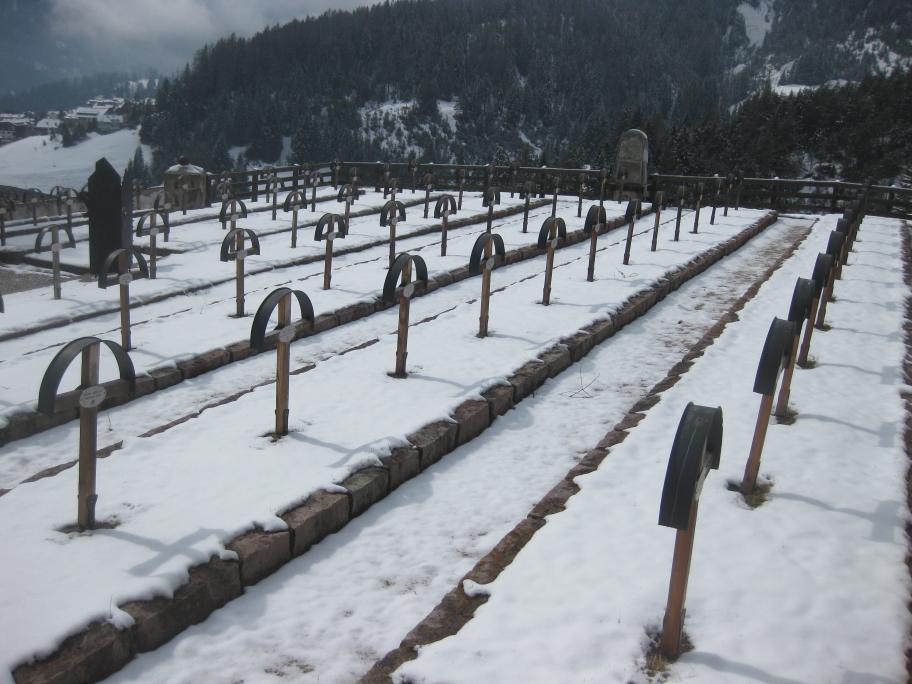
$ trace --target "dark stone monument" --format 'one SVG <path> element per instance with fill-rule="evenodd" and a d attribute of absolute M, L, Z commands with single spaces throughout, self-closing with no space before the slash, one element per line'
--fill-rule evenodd
<path fill-rule="evenodd" d="M 89 221 L 90 271 L 93 275 L 99 275 L 108 254 L 117 249 L 132 247 L 132 203 L 131 180 L 128 176 L 122 179 L 105 157 L 96 162 L 96 169 L 88 179 L 87 190 L 80 195 L 86 206 Z"/>

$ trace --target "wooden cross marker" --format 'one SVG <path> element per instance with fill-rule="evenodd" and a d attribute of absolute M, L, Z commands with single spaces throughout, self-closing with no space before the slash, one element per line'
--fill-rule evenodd
<path fill-rule="evenodd" d="M 224 230 L 230 226 L 230 232 L 237 229 L 237 218 L 247 218 L 247 209 L 246 205 L 242 200 L 234 199 L 225 199 L 222 204 L 219 214 L 219 220 Z"/>
<path fill-rule="evenodd" d="M 420 256 L 404 253 L 397 256 L 390 268 L 385 278 L 383 290 L 383 302 L 390 305 L 397 300 L 397 284 L 401 278 L 404 286 L 398 290 L 399 314 L 397 332 L 397 343 L 395 371 L 389 375 L 396 378 L 403 378 L 407 376 L 406 367 L 410 300 L 416 292 L 416 283 L 411 282 L 412 268 L 414 266 L 417 282 L 422 282 L 426 285 L 428 276 L 426 264 Z"/>
<path fill-rule="evenodd" d="M 659 648 L 664 656 L 672 660 L 680 656 L 682 635 L 685 616 L 685 602 L 691 562 L 699 500 L 703 484 L 710 470 L 719 468 L 723 427 L 722 408 L 712 408 L 689 403 L 684 411 L 675 436 L 665 477 L 658 521 L 659 525 L 676 528 L 676 535 L 666 608 Z"/>
<path fill-rule="evenodd" d="M 283 212 L 292 212 L 291 239 L 291 247 L 296 249 L 297 243 L 298 215 L 299 210 L 303 205 L 306 209 L 306 187 L 305 190 L 305 195 L 296 190 L 291 191 L 286 197 L 283 204 Z"/>
<path fill-rule="evenodd" d="M 220 258 L 222 262 L 234 261 L 236 265 L 236 317 L 243 317 L 245 313 L 245 294 L 244 290 L 245 270 L 245 262 L 248 256 L 260 254 L 260 245 L 258 235 L 250 229 L 236 228 L 227 233 L 221 245 Z M 251 237 L 251 248 L 245 248 L 245 237 Z"/>
<path fill-rule="evenodd" d="M 458 204 L 457 202 L 458 210 L 462 211 L 463 195 L 465 180 L 465 170 L 461 168 L 457 171 L 458 185 Z"/>
<path fill-rule="evenodd" d="M 359 189 L 351 184 L 347 184 L 338 191 L 337 201 L 346 203 L 343 217 L 347 226 L 349 221 L 351 204 L 353 200 L 357 200 L 359 196 Z"/>
<path fill-rule="evenodd" d="M 308 176 L 308 180 L 311 188 L 311 211 L 314 212 L 316 211 L 316 194 L 320 179 L 318 174 L 315 171 Z"/>
<path fill-rule="evenodd" d="M 342 162 L 337 160 L 332 164 L 332 175 L 333 189 L 334 191 L 338 189 L 339 176 L 342 170 Z"/>
<path fill-rule="evenodd" d="M 628 225 L 628 229 L 626 239 L 623 260 L 623 265 L 629 265 L 630 256 L 634 231 L 634 227 L 636 218 L 636 200 L 629 200 L 625 215 L 625 219 Z"/>
<path fill-rule="evenodd" d="M 552 216 L 545 220 L 539 232 L 537 244 L 539 249 L 547 248 L 546 263 L 542 301 L 541 303 L 546 306 L 550 305 L 550 300 L 554 254 L 561 238 L 566 238 L 566 224 L 562 218 Z"/>
<path fill-rule="evenodd" d="M 802 326 L 809 316 L 814 288 L 814 281 L 803 278 L 798 278 L 794 288 L 788 316 L 788 320 L 793 323 L 794 336 L 788 362 L 784 371 L 774 415 L 778 418 L 786 418 L 787 414 L 791 383 L 798 354 L 801 330 Z"/>
<path fill-rule="evenodd" d="M 585 174 L 578 174 L 578 212 L 577 216 L 582 218 L 582 212 L 583 196 L 586 178 Z"/>
<path fill-rule="evenodd" d="M 393 200 L 389 200 L 384 206 L 381 211 L 380 222 L 381 227 L 389 226 L 389 268 L 393 267 L 396 257 L 396 226 L 398 222 L 406 220 L 406 213 L 404 204 L 400 201 Z"/>
<path fill-rule="evenodd" d="M 112 351 L 118 366 L 120 377 L 127 382 L 130 395 L 135 394 L 135 372 L 131 359 L 125 350 L 114 342 L 91 337 L 83 337 L 68 343 L 55 355 L 44 374 L 39 391 L 38 410 L 48 416 L 54 415 L 59 385 L 68 367 L 77 356 L 82 356 L 79 414 L 80 433 L 79 442 L 78 470 L 77 523 L 80 530 L 90 530 L 96 527 L 95 510 L 98 497 L 96 491 L 97 421 L 98 411 L 106 396 L 105 386 L 99 384 L 99 364 L 100 348 L 103 343 Z"/>
<path fill-rule="evenodd" d="M 832 266 L 832 257 L 823 253 L 819 253 L 816 260 L 811 279 L 813 286 L 812 297 L 805 327 L 804 334 L 797 360 L 797 364 L 804 369 L 808 367 L 808 358 L 813 331 L 822 292 L 829 277 L 829 272 Z"/>
<path fill-rule="evenodd" d="M 832 266 L 829 270 L 827 281 L 821 295 L 817 318 L 815 326 L 818 330 L 824 330 L 827 305 L 833 299 L 833 295 L 835 276 L 838 263 L 838 257 L 840 253 L 844 239 L 844 234 L 832 231 L 829 237 L 826 252 L 832 259 Z"/>
<path fill-rule="evenodd" d="M 651 246 L 651 251 L 656 251 L 658 238 L 662 206 L 664 199 L 664 193 L 658 190 L 655 194 L 653 205 L 655 216 Z"/>
<path fill-rule="evenodd" d="M 534 195 L 535 184 L 531 181 L 528 180 L 524 182 L 520 195 L 524 200 L 523 224 L 522 232 L 526 234 L 528 226 L 528 217 L 531 197 Z"/>
<path fill-rule="evenodd" d="M 444 194 L 438 200 L 435 206 L 434 217 L 441 219 L 441 256 L 446 256 L 447 248 L 448 218 L 457 211 L 455 199 L 449 194 Z"/>
<path fill-rule="evenodd" d="M 732 195 L 734 184 L 735 179 L 733 174 L 729 173 L 726 179 L 726 189 L 725 202 L 723 216 L 727 217 L 728 215 L 729 206 L 732 202 Z"/>
<path fill-rule="evenodd" d="M 736 187 L 735 206 L 736 211 L 740 209 L 741 193 L 744 179 L 744 175 L 742 171 L 738 170 L 736 173 L 736 179 L 737 183 Z"/>
<path fill-rule="evenodd" d="M 130 305 L 129 286 L 134 278 L 149 278 L 149 270 L 145 259 L 138 247 L 132 247 L 113 250 L 107 257 L 99 273 L 98 284 L 100 288 L 105 289 L 113 282 L 110 277 L 110 273 L 116 262 L 118 275 L 121 328 L 121 346 L 128 351 L 132 349 L 131 340 Z M 134 275 L 130 270 L 130 261 L 131 257 L 137 260 L 138 272 Z"/>
<path fill-rule="evenodd" d="M 158 212 L 163 219 L 164 237 L 165 242 L 169 242 L 170 228 L 170 212 L 174 206 L 174 199 L 170 192 L 162 190 L 154 197 L 153 206 L 154 211 Z M 230 191 L 231 186 L 229 181 L 228 188 Z M 223 200 L 227 199 L 223 195 Z"/>
<path fill-rule="evenodd" d="M 430 194 L 433 189 L 434 178 L 432 173 L 429 172 L 424 175 L 423 179 L 423 183 L 425 187 L 425 192 L 424 209 L 423 218 L 428 219 Z"/>
<path fill-rule="evenodd" d="M 590 237 L 590 247 L 587 276 L 587 282 L 594 282 L 595 261 L 597 249 L 598 234 L 604 230 L 607 222 L 606 213 L 602 205 L 594 205 L 588 210 L 584 225 L 584 233 L 588 233 Z"/>
<path fill-rule="evenodd" d="M 249 345 L 253 351 L 262 352 L 266 346 L 267 325 L 274 310 L 278 309 L 278 319 L 276 344 L 277 356 L 276 386 L 275 437 L 288 435 L 290 370 L 290 345 L 297 336 L 298 327 L 302 321 L 308 321 L 313 327 L 314 313 L 312 303 L 304 292 L 284 287 L 280 287 L 270 293 L 259 306 L 252 322 Z M 292 297 L 298 302 L 301 318 L 298 322 L 292 323 L 291 317 Z"/>
<path fill-rule="evenodd" d="M 715 223 L 717 206 L 719 202 L 719 198 L 721 191 L 721 185 L 722 181 L 717 173 L 715 176 L 715 182 L 716 184 L 715 191 L 713 195 L 711 216 L 710 217 L 710 225 L 714 225 Z"/>
<path fill-rule="evenodd" d="M 691 233 L 693 234 L 697 234 L 699 225 L 700 214 L 703 197 L 704 187 L 704 183 L 700 182 L 697 187 L 696 208 L 695 206 L 694 223 Z"/>
<path fill-rule="evenodd" d="M 408 167 L 410 172 L 411 178 L 411 191 L 413 195 L 416 191 L 417 181 L 418 167 L 418 163 L 414 160 L 409 160 Z"/>
<path fill-rule="evenodd" d="M 482 274 L 482 292 L 481 296 L 478 337 L 483 338 L 488 335 L 489 308 L 491 273 L 498 265 L 503 264 L 505 259 L 505 249 L 503 239 L 499 234 L 489 233 L 482 233 L 477 239 L 471 252 L 469 264 L 469 271 L 471 275 Z M 494 255 L 491 254 L 493 245 Z"/>
<path fill-rule="evenodd" d="M 684 203 L 685 187 L 683 184 L 679 186 L 678 195 L 678 202 L 674 236 L 673 241 L 677 242 L 679 239 L 682 214 Z"/>
<path fill-rule="evenodd" d="M 514 161 L 510 165 L 510 198 L 512 199 L 517 191 L 519 191 L 518 176 L 519 171 L 519 167 L 518 163 Z"/>
<path fill-rule="evenodd" d="M 37 193 L 41 191 L 33 190 L 30 192 L 32 193 L 29 199 L 29 203 L 31 208 L 32 222 L 33 225 L 37 225 L 37 213 L 38 197 Z"/>
<path fill-rule="evenodd" d="M 277 219 L 278 196 L 279 184 L 277 174 L 273 171 L 269 177 L 267 188 L 267 193 L 271 194 L 272 205 L 271 216 L 272 221 L 276 221 Z"/>
<path fill-rule="evenodd" d="M 606 194 L 608 181 L 608 169 L 603 166 L 600 172 L 601 181 L 600 186 L 600 190 L 599 205 L 604 207 L 604 202 L 606 198 Z"/>
<path fill-rule="evenodd" d="M 556 213 L 558 197 L 560 186 L 560 176 L 556 174 L 553 178 L 554 182 L 554 186 L 552 206 L 552 217 L 556 217 Z"/>
<path fill-rule="evenodd" d="M 497 188 L 491 187 L 484 191 L 482 206 L 488 208 L 486 232 L 491 234 L 492 228 L 493 217 L 494 211 L 494 206 L 500 204 L 501 200 L 500 192 Z"/>
<path fill-rule="evenodd" d="M 791 321 L 774 318 L 768 332 L 761 355 L 755 380 L 753 391 L 762 396 L 758 416 L 741 487 L 742 494 L 748 497 L 754 490 L 759 470 L 762 452 L 773 405 L 773 400 L 779 375 L 788 364 L 794 337 L 794 325 Z"/>
<path fill-rule="evenodd" d="M 39 253 L 49 248 L 52 253 L 52 280 L 53 296 L 55 300 L 59 300 L 61 296 L 60 253 L 63 248 L 75 248 L 76 244 L 72 232 L 68 227 L 65 231 L 68 241 L 65 245 L 60 241 L 59 228 L 57 224 L 49 226 L 45 226 L 40 229 L 36 237 L 35 246 L 35 251 Z M 45 238 L 49 233 L 51 236 L 51 244 L 46 247 L 43 243 Z"/>
<path fill-rule="evenodd" d="M 316 226 L 314 236 L 314 241 L 325 241 L 324 274 L 323 287 L 324 291 L 330 289 L 332 268 L 333 248 L 333 243 L 336 238 L 345 238 L 348 233 L 348 225 L 344 218 L 338 214 L 326 213 L 321 217 Z"/>
<path fill-rule="evenodd" d="M 166 239 L 169 231 L 165 217 L 154 209 L 147 214 L 142 215 L 137 222 L 136 231 L 136 236 L 141 237 L 147 235 L 149 236 L 149 252 L 150 256 L 149 263 L 149 279 L 155 279 L 157 275 L 157 237 L 159 233 L 159 228 L 157 224 L 157 219 L 161 217 L 165 230 Z M 144 228 L 148 218 L 149 226 L 147 230 Z"/>
<path fill-rule="evenodd" d="M 6 246 L 6 225 L 7 215 L 11 218 L 15 209 L 15 205 L 12 200 L 2 199 L 0 202 L 0 246 Z"/>
<path fill-rule="evenodd" d="M 835 231 L 843 236 L 836 261 L 836 270 L 834 276 L 834 280 L 841 280 L 842 270 L 843 266 L 846 262 L 848 255 L 848 248 L 849 236 L 851 232 L 851 224 L 852 218 L 844 218 L 838 219 Z"/>

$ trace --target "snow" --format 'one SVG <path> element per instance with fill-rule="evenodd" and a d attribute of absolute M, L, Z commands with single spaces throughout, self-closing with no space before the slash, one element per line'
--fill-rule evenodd
<path fill-rule="evenodd" d="M 23 188 L 37 188 L 46 192 L 57 185 L 79 189 L 83 187 L 94 170 L 95 162 L 104 156 L 121 174 L 132 159 L 136 149 L 140 145 L 139 130 L 124 129 L 105 135 L 90 133 L 88 139 L 72 147 L 64 148 L 59 140 L 51 141 L 49 136 L 31 136 L 0 147 L 0 184 Z M 143 154 L 146 159 L 151 159 L 151 149 L 143 144 Z"/>
<path fill-rule="evenodd" d="M 737 11 L 744 21 L 745 32 L 750 46 L 754 48 L 762 46 L 775 21 L 775 12 L 771 0 L 757 0 L 756 6 L 748 2 L 743 2 L 737 6 Z"/>
<path fill-rule="evenodd" d="M 124 437 L 124 449 L 98 463 L 99 519 L 118 520 L 118 527 L 83 535 L 58 532 L 73 516 L 76 469 L 17 487 L 0 499 L 0 536 L 18 553 L 0 568 L 0 631 L 8 636 L 0 644 L 0 662 L 7 668 L 34 653 L 43 653 L 91 619 L 124 620 L 114 606 L 131 599 L 169 594 L 186 579 L 186 568 L 224 552 L 224 542 L 255 526 L 272 531 L 285 525 L 276 515 L 318 489 L 331 488 L 353 471 L 370 464 L 417 428 L 448 415 L 453 409 L 583 325 L 608 316 L 620 304 L 696 254 L 738 232 L 763 214 L 750 211 L 736 212 L 709 228 L 707 208 L 701 233 L 670 243 L 666 217 L 661 249 L 653 254 L 647 250 L 652 217 L 642 219 L 631 266 L 623 267 L 618 233 L 601 239 L 596 284 L 584 280 L 588 243 L 567 247 L 558 253 L 550 308 L 540 306 L 543 257 L 495 270 L 491 314 L 492 337 L 477 339 L 477 277 L 414 300 L 409 338 L 409 379 L 401 382 L 386 375 L 394 359 L 396 310 L 371 315 L 366 324 L 384 329 L 374 344 L 323 358 L 313 356 L 325 341 L 323 334 L 298 341 L 292 346 L 293 368 L 315 362 L 313 370 L 291 376 L 291 435 L 274 443 L 266 436 L 274 409 L 273 385 L 253 388 L 231 403 L 208 408 L 199 415 L 152 438 Z M 333 291 L 310 293 L 318 306 L 337 293 L 374 296 L 384 269 L 382 263 L 335 271 Z M 223 390 L 221 373 L 211 373 L 173 388 L 178 394 L 190 386 L 206 397 Z M 152 408 L 171 395 L 169 389 L 123 408 L 153 417 Z M 268 354 L 237 364 L 238 370 L 256 369 L 275 362 Z M 471 240 L 453 244 L 453 259 L 466 263 Z M 206 321 L 177 333 L 186 341 L 197 336 Z M 172 404 L 167 413 L 197 413 L 196 407 Z M 155 344 L 146 346 L 152 356 L 156 344 L 179 344 L 154 334 Z M 433 247 L 424 252 L 433 271 L 436 260 Z M 573 201 L 562 203 L 561 212 L 575 212 Z M 508 237 L 523 236 L 515 221 Z M 57 448 L 75 449 L 75 441 Z M 190 307 L 201 315 L 206 307 Z"/>
<path fill-rule="evenodd" d="M 711 474 L 703 489 L 687 601 L 685 629 L 696 648 L 670 667 L 671 681 L 726 682 L 902 682 L 906 679 L 903 653 L 910 622 L 907 601 L 905 474 L 908 464 L 902 441 L 903 304 L 908 294 L 901 277 L 899 221 L 865 218 L 855 252 L 836 287 L 837 300 L 827 309 L 831 331 L 813 335 L 815 370 L 797 370 L 791 399 L 799 414 L 794 425 L 770 424 L 760 473 L 774 485 L 767 503 L 753 511 L 725 483 L 740 480 L 760 399 L 749 390 L 770 318 L 785 314 L 796 275 L 807 276 L 837 217 L 827 217 L 782 269 L 776 272 L 719 338 L 620 445 L 613 447 L 598 471 L 575 479 L 581 490 L 562 513 L 551 516 L 513 563 L 486 588 L 491 597 L 457 635 L 422 648 L 417 660 L 401 667 L 394 681 L 445 682 L 512 681 L 535 682 L 572 681 L 647 682 L 643 660 L 648 631 L 659 628 L 664 610 L 674 533 L 655 524 L 669 448 L 686 402 L 723 407 L 725 426 L 720 472 Z"/>
<path fill-rule="evenodd" d="M 454 134 L 457 130 L 456 113 L 457 101 L 455 100 L 450 101 L 438 100 L 437 102 L 440 113 L 442 117 Z"/>

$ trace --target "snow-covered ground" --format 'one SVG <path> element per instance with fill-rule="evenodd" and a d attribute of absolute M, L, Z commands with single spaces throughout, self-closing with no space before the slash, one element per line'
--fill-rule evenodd
<path fill-rule="evenodd" d="M 564 248 L 557 255 L 551 307 L 540 306 L 543 258 L 504 267 L 494 272 L 490 338 L 476 338 L 479 278 L 465 280 L 414 301 L 412 317 L 413 324 L 409 343 L 409 378 L 404 381 L 388 378 L 394 359 L 395 335 L 381 335 L 375 344 L 318 360 L 314 369 L 291 378 L 291 435 L 274 443 L 266 436 L 274 409 L 274 387 L 266 385 L 151 438 L 126 437 L 123 450 L 99 463 L 99 519 L 118 519 L 118 527 L 83 535 L 57 532 L 74 517 L 75 468 L 17 488 L 0 498 L 0 535 L 18 554 L 0 567 L 0 629 L 7 637 L 0 644 L 0 656 L 6 669 L 34 653 L 46 652 L 68 634 L 98 617 L 125 626 L 126 616 L 115 606 L 133 598 L 167 595 L 186 579 L 187 567 L 225 553 L 223 543 L 254 525 L 271 531 L 285 526 L 276 515 L 319 488 L 331 488 L 351 472 L 371 463 L 417 428 L 446 416 L 461 402 L 479 393 L 581 326 L 610 315 L 624 301 L 697 254 L 743 230 L 762 214 L 749 211 L 737 212 L 709 227 L 707 209 L 700 235 L 684 234 L 676 244 L 665 231 L 658 252 L 648 251 L 649 233 L 636 237 L 631 265 L 623 267 L 620 236 L 604 239 L 598 256 L 596 283 L 585 282 L 588 243 Z M 151 415 L 156 401 L 171 394 L 168 389 L 128 406 Z M 395 328 L 396 311 L 372 315 L 366 322 L 384 321 L 387 332 Z M 322 335 L 295 343 L 295 355 L 313 348 Z M 201 387 L 220 383 L 218 372 L 199 378 Z M 169 412 L 193 413 L 195 407 L 171 404 Z M 376 288 L 374 279 L 350 286 Z M 268 362 L 266 355 L 237 365 Z M 458 292 L 460 302 L 440 300 Z"/>
<path fill-rule="evenodd" d="M 105 156 L 118 172 L 122 173 L 140 145 L 139 130 L 124 129 L 107 135 L 91 133 L 87 140 L 68 148 L 63 147 L 60 140 L 51 141 L 49 136 L 31 136 L 0 147 L 0 184 L 29 189 L 36 188 L 46 192 L 58 185 L 79 189 L 83 187 L 94 170 L 95 162 Z M 151 160 L 151 148 L 143 145 L 143 154 L 146 161 Z"/>
<path fill-rule="evenodd" d="M 661 627 L 675 532 L 655 525 L 668 455 L 679 418 L 687 402 L 723 407 L 725 428 L 720 471 L 711 474 L 703 488 L 689 588 L 685 628 L 695 648 L 670 667 L 670 682 L 882 683 L 906 681 L 904 651 L 909 631 L 905 480 L 908 463 L 903 440 L 903 311 L 908 292 L 902 280 L 899 222 L 868 217 L 827 315 L 832 330 L 813 335 L 814 370 L 797 369 L 791 397 L 798 416 L 794 425 L 771 423 L 760 472 L 774 484 L 767 503 L 752 511 L 725 483 L 741 479 L 760 400 L 751 391 L 756 364 L 772 316 L 785 316 L 796 276 L 809 276 L 817 252 L 823 248 L 836 217 L 827 217 L 788 263 L 773 276 L 720 337 L 593 474 L 575 478 L 581 489 L 563 512 L 553 516 L 498 579 L 484 588 L 491 597 L 457 635 L 421 649 L 418 659 L 400 668 L 396 681 L 421 682 L 642 682 L 648 631 Z"/>

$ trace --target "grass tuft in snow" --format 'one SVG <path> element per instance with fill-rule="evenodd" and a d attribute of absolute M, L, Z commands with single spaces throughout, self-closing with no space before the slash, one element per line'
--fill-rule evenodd
<path fill-rule="evenodd" d="M 667 682 L 670 676 L 669 667 L 678 658 L 670 658 L 661 653 L 660 648 L 661 632 L 658 627 L 649 627 L 646 631 L 648 641 L 644 655 L 642 670 L 650 682 L 657 683 Z M 681 638 L 681 654 L 694 650 L 694 646 L 685 630 Z"/>
<path fill-rule="evenodd" d="M 768 479 L 758 478 L 753 491 L 748 495 L 742 497 L 744 501 L 750 508 L 755 509 L 762 505 L 767 501 L 769 494 L 773 487 L 773 481 Z M 741 494 L 741 483 L 730 479 L 727 483 L 727 490 Z"/>

